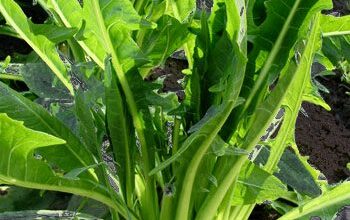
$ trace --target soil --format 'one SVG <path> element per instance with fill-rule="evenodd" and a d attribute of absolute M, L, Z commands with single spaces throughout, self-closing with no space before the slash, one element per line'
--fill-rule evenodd
<path fill-rule="evenodd" d="M 302 104 L 306 114 L 300 114 L 297 121 L 296 130 L 296 142 L 302 155 L 309 155 L 309 162 L 322 172 L 330 183 L 335 183 L 350 177 L 350 171 L 345 167 L 350 161 L 350 96 L 346 94 L 346 87 L 340 87 L 341 83 L 338 76 L 321 81 L 330 90 L 330 94 L 323 94 L 325 101 L 331 106 L 332 110 L 328 112 L 321 107 L 306 103 Z"/>

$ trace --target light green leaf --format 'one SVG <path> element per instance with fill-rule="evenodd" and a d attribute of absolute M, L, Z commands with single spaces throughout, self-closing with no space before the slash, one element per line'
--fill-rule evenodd
<path fill-rule="evenodd" d="M 10 177 L 17 178 L 23 178 L 24 180 L 28 178 L 33 178 L 25 165 L 28 157 L 30 157 L 34 160 L 33 150 L 37 148 L 48 146 L 65 144 L 66 142 L 63 140 L 47 134 L 28 129 L 23 124 L 23 122 L 15 121 L 10 118 L 5 114 L 1 113 L 0 116 L 0 129 L 1 161 L 0 165 L 1 175 L 6 175 Z M 19 167 L 18 164 L 22 164 L 24 166 Z"/>
<path fill-rule="evenodd" d="M 83 17 L 83 10 L 80 5 L 78 1 L 72 0 L 46 0 L 42 1 L 39 1 L 39 3 L 49 8 L 52 13 L 57 15 L 64 25 L 68 28 L 75 28 L 80 29 L 80 32 L 76 35 L 77 41 L 86 53 L 89 56 L 102 68 L 104 68 L 104 63 L 103 61 L 106 55 L 106 53 L 103 47 L 96 36 L 92 33 L 93 23 L 90 25 L 90 21 L 94 18 L 90 16 Z M 86 26 L 83 26 L 83 19 L 85 19 Z M 83 31 L 83 39 L 81 36 Z"/>
<path fill-rule="evenodd" d="M 22 122 L 16 121 L 10 118 L 5 114 L 0 114 L 0 152 L 0 180 L 10 184 L 25 187 L 46 190 L 51 190 L 71 193 L 92 198 L 102 202 L 121 211 L 121 213 L 125 215 L 125 210 L 121 205 L 120 199 L 116 202 L 111 199 L 106 188 L 97 181 L 89 179 L 83 178 L 76 181 L 67 179 L 58 175 L 54 172 L 43 158 L 35 157 L 34 150 L 47 146 L 51 146 L 65 143 L 65 141 L 51 135 L 41 132 L 32 130 L 24 126 Z M 17 165 L 21 163 L 21 167 Z"/>
<path fill-rule="evenodd" d="M 111 27 L 115 25 L 118 26 L 122 26 L 127 29 L 130 30 L 135 30 L 140 29 L 143 25 L 147 25 L 146 21 L 142 21 L 141 17 L 134 8 L 132 4 L 129 0 L 120 0 L 116 1 L 112 0 L 99 0 L 100 7 L 101 7 L 104 20 L 105 23 L 107 27 Z"/>
<path fill-rule="evenodd" d="M 0 11 L 5 18 L 8 23 L 13 27 L 23 40 L 25 40 L 49 67 L 62 82 L 72 94 L 74 93 L 72 85 L 69 81 L 67 71 L 63 63 L 59 57 L 56 51 L 55 45 L 51 41 L 45 37 L 41 35 L 35 35 L 31 30 L 31 26 L 30 22 L 25 15 L 19 6 L 12 0 L 0 0 Z"/>
<path fill-rule="evenodd" d="M 187 28 L 188 24 L 183 24 L 178 21 L 174 18 L 166 15 L 163 15 L 157 22 L 158 25 L 156 29 L 149 30 L 145 30 L 145 33 L 141 34 L 142 38 L 139 43 L 141 45 L 141 49 L 145 55 L 152 60 L 153 65 L 159 65 L 165 62 L 165 61 L 169 56 L 183 45 L 187 40 L 189 33 Z"/>
<path fill-rule="evenodd" d="M 103 163 L 98 163 L 100 164 L 94 164 L 86 167 L 78 168 L 72 170 L 65 174 L 64 174 L 63 178 L 64 178 L 72 180 L 79 180 L 79 175 L 83 173 L 84 172 L 88 171 L 90 169 L 96 168 L 97 166 L 104 165 Z"/>
<path fill-rule="evenodd" d="M 196 8 L 196 1 L 190 0 L 169 0 L 169 3 L 167 3 L 171 6 L 171 10 L 169 11 L 168 9 L 166 13 L 170 13 L 170 15 L 172 15 L 182 23 L 183 22 L 187 20 L 195 10 Z"/>
<path fill-rule="evenodd" d="M 27 99 L 4 84 L 0 82 L 0 102 L 2 103 L 0 106 L 0 113 L 5 113 L 15 120 L 23 121 L 25 126 L 31 129 L 48 133 L 66 141 L 66 144 L 62 146 L 40 149 L 41 153 L 52 163 L 59 167 L 61 169 L 67 172 L 75 168 L 83 167 L 95 164 L 95 158 L 71 131 L 56 118 L 52 116 L 43 108 L 39 105 Z M 91 178 L 95 179 L 95 174 L 91 173 Z"/>
<path fill-rule="evenodd" d="M 253 66 L 247 69 L 248 80 L 258 77 L 255 82 L 252 88 L 247 87 L 244 92 L 245 94 L 247 90 L 248 97 L 242 96 L 247 99 L 245 108 L 252 104 L 252 108 L 254 108 L 253 100 L 257 98 L 258 94 L 268 84 L 273 82 L 276 78 L 277 74 L 284 68 L 292 56 L 294 56 L 294 46 L 297 42 L 298 38 L 306 36 L 309 28 L 310 21 L 317 12 L 332 6 L 331 1 L 327 0 L 311 0 L 307 1 L 295 0 L 286 0 L 282 1 L 278 0 L 273 0 L 269 1 L 266 1 L 266 18 L 262 24 L 257 28 L 248 33 L 253 41 L 254 45 L 253 50 L 249 58 L 249 63 L 255 63 L 256 60 L 261 53 L 267 51 L 269 52 L 264 64 L 260 70 Z"/>
<path fill-rule="evenodd" d="M 337 186 L 331 187 L 319 197 L 315 198 L 304 204 L 294 209 L 282 216 L 279 220 L 286 220 L 293 219 L 308 220 L 312 217 L 316 216 L 322 219 L 331 219 L 342 207 L 350 204 L 350 182 L 343 182 Z"/>
<path fill-rule="evenodd" d="M 309 40 L 302 58 L 302 62 L 296 69 L 295 64 L 291 63 L 288 70 L 280 77 L 279 81 L 271 93 L 265 99 L 261 104 L 257 106 L 254 118 L 254 122 L 251 126 L 244 138 L 240 147 L 250 152 L 258 143 L 266 130 L 279 110 L 287 94 L 292 93 L 293 95 L 292 85 L 296 80 L 298 81 L 304 78 L 309 73 L 311 66 L 313 54 L 319 41 L 318 29 L 319 24 L 317 19 L 311 32 L 311 38 Z M 239 159 L 230 161 L 231 167 L 229 171 L 225 173 L 222 177 L 218 178 L 219 184 L 217 188 L 212 190 L 204 203 L 202 207 L 203 213 L 203 217 L 209 213 L 204 214 L 204 210 L 208 210 L 209 208 L 218 207 L 225 196 L 225 192 L 229 190 L 239 173 L 240 169 L 247 159 L 246 157 L 241 156 Z M 282 52 L 281 48 L 282 42 L 279 44 L 275 44 L 272 50 L 276 52 L 276 54 L 272 54 L 270 58 L 268 58 L 265 64 L 265 68 L 270 69 L 272 64 L 270 61 L 274 60 L 273 56 L 277 56 L 277 53 Z M 284 144 L 276 144 L 276 150 L 282 151 L 282 153 L 273 153 L 272 155 L 280 158 L 282 154 L 285 146 Z M 289 138 L 289 130 L 283 132 L 284 136 L 281 136 L 282 143 Z M 288 15 L 288 20 L 296 16 L 295 11 Z M 285 25 L 283 22 L 283 29 L 289 28 L 290 23 L 286 22 Z M 298 1 L 295 1 L 294 10 L 297 10 L 298 5 Z M 279 37 L 281 41 L 284 37 L 282 32 Z M 285 125 L 289 127 L 293 121 L 293 120 Z M 278 160 L 273 159 L 272 161 L 277 164 Z M 259 80 L 255 82 L 257 86 Z M 275 164 L 271 167 L 276 167 Z M 275 7 L 274 10 L 278 10 Z M 249 93 L 252 95 L 255 93 Z M 300 83 L 295 85 L 300 85 Z"/>
<path fill-rule="evenodd" d="M 343 35 L 350 34 L 350 15 L 347 16 L 337 17 L 330 15 L 322 15 L 321 18 L 321 30 L 324 37 L 327 37 L 339 35 Z"/>

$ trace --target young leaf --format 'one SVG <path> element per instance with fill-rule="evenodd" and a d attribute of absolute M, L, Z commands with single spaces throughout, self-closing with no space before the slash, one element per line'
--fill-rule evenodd
<path fill-rule="evenodd" d="M 185 162 L 185 164 L 189 163 L 185 169 L 187 170 L 183 180 L 183 185 L 181 189 L 182 190 L 178 201 L 177 214 L 176 219 L 187 219 L 190 206 L 189 202 L 192 191 L 197 170 L 202 159 L 216 136 L 231 112 L 237 105 L 242 103 L 238 97 L 240 88 L 241 88 L 243 81 L 243 71 L 245 68 L 246 61 L 237 44 L 238 43 L 232 42 L 227 36 L 225 32 L 221 40 L 223 43 L 216 49 L 222 51 L 225 56 L 222 60 L 222 62 L 218 61 L 217 65 L 216 71 L 213 75 L 221 73 L 223 77 L 228 77 L 228 82 L 226 90 L 222 93 L 222 104 L 219 105 L 218 112 L 205 124 L 198 131 L 194 133 L 185 141 L 180 149 L 176 154 L 190 147 L 195 147 L 196 151 L 190 162 Z M 204 213 L 197 216 L 200 220 L 203 217 Z M 219 65 L 226 62 L 226 65 Z"/>
<path fill-rule="evenodd" d="M 141 210 L 143 218 L 148 219 L 157 218 L 159 215 L 156 190 L 154 178 L 148 175 L 150 171 L 154 166 L 155 161 L 154 138 L 154 134 L 152 122 L 147 102 L 145 102 L 143 87 L 144 83 L 140 75 L 135 70 L 139 61 L 134 57 L 139 57 L 137 51 L 137 46 L 131 38 L 128 28 L 113 21 L 109 14 L 105 12 L 113 9 L 110 8 L 120 8 L 115 1 L 106 1 L 100 2 L 106 7 L 102 8 L 98 1 L 92 0 L 86 0 L 84 3 L 85 15 L 94 16 L 96 21 L 90 25 L 95 24 L 95 34 L 101 35 L 100 39 L 108 54 L 111 54 L 111 63 L 122 89 L 133 123 L 140 145 L 142 156 L 143 178 L 144 178 L 146 190 L 142 192 L 141 201 L 143 207 Z M 129 1 L 122 1 L 122 3 L 132 4 Z M 121 16 L 118 12 L 115 16 Z M 109 6 L 107 3 L 111 3 Z"/>

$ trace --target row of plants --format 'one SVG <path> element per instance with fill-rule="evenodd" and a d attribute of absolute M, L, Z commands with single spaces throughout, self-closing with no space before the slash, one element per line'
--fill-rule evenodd
<path fill-rule="evenodd" d="M 339 49 L 349 51 L 350 16 L 336 17 L 321 14 L 321 11 L 333 8 L 331 0 L 249 0 L 214 0 L 211 11 L 198 9 L 194 0 L 83 0 L 36 0 L 50 17 L 42 24 L 33 23 L 14 0 L 0 0 L 0 13 L 7 24 L 0 27 L 1 33 L 22 39 L 35 51 L 27 56 L 9 57 L 2 63 L 0 89 L 0 184 L 36 189 L 69 193 L 101 202 L 108 207 L 108 219 L 175 219 L 179 220 L 190 219 L 248 219 L 256 204 L 268 203 L 281 214 L 280 219 L 309 219 L 315 216 L 325 219 L 334 219 L 341 208 L 350 204 L 350 185 L 348 180 L 332 186 L 321 178 L 321 173 L 309 164 L 306 157 L 300 155 L 294 137 L 295 124 L 302 102 L 306 101 L 330 109 L 320 96 L 311 76 L 311 66 L 316 59 L 330 70 L 339 64 Z M 177 50 L 184 50 L 188 64 L 182 84 L 185 94 L 184 100 L 179 101 L 175 93 L 158 93 L 163 83 L 161 78 L 154 81 L 145 80 L 155 67 L 161 66 Z M 13 80 L 23 81 L 30 91 L 20 92 L 10 87 Z M 93 219 L 97 217 L 80 214 L 74 218 Z M 49 215 L 56 212 L 42 210 L 35 213 Z M 17 216 L 17 212 L 6 212 L 0 216 Z M 349 70 L 345 69 L 344 80 L 349 80 Z M 22 212 L 31 216 L 34 212 Z"/>

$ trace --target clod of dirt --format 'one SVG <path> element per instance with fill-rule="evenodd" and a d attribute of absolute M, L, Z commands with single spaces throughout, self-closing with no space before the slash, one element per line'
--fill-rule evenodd
<path fill-rule="evenodd" d="M 276 211 L 270 207 L 264 204 L 260 204 L 262 205 L 256 205 L 253 212 L 252 213 L 249 217 L 249 220 L 274 220 L 278 219 L 281 215 Z"/>
<path fill-rule="evenodd" d="M 185 96 L 182 85 L 179 82 L 179 80 L 183 79 L 184 75 L 182 72 L 182 70 L 187 68 L 188 66 L 187 61 L 178 59 L 170 58 L 169 58 L 163 67 L 158 67 L 152 70 L 152 73 L 148 76 L 146 80 L 153 81 L 160 77 L 164 77 L 163 86 L 159 91 L 160 92 L 174 92 L 177 94 L 179 101 L 183 100 Z"/>

